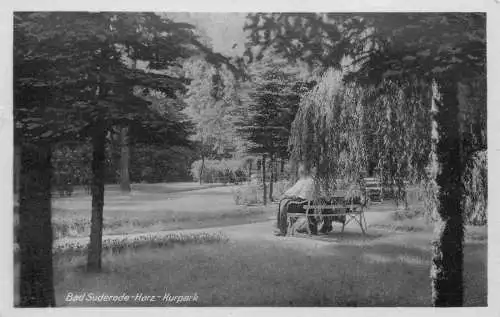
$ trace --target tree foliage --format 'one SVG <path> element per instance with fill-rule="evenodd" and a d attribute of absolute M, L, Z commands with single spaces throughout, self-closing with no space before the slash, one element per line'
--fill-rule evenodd
<path fill-rule="evenodd" d="M 194 54 L 202 56 L 217 65 L 226 64 L 230 69 L 236 70 L 228 59 L 201 44 L 193 32 L 193 27 L 185 23 L 177 23 L 163 16 L 152 13 L 106 12 L 17 12 L 14 18 L 14 96 L 15 140 L 30 157 L 36 159 L 36 152 L 47 153 L 39 158 L 44 161 L 51 151 L 50 144 L 68 139 L 84 141 L 90 138 L 92 145 L 92 225 L 88 269 L 100 270 L 101 252 L 102 218 L 104 193 L 106 133 L 116 126 L 128 126 L 132 138 L 139 138 L 150 143 L 167 143 L 185 136 L 184 127 L 168 113 L 154 108 L 144 95 L 152 91 L 158 91 L 171 98 L 183 90 L 187 80 L 164 70 L 180 65 L 180 59 Z M 42 269 L 51 270 L 51 233 L 45 228 L 39 228 L 38 223 L 50 223 L 50 189 L 40 182 L 51 178 L 52 169 L 50 165 L 35 163 L 22 169 L 22 187 L 41 190 L 38 196 L 27 192 L 21 195 L 20 213 L 23 231 L 38 228 L 21 240 L 21 261 L 27 263 L 26 268 L 33 266 L 37 261 Z M 26 269 L 21 272 L 21 296 L 23 305 L 54 305 L 52 286 L 47 284 L 50 279 L 42 279 L 40 271 Z M 37 245 L 37 240 L 45 242 L 40 252 L 35 252 L 30 245 Z M 47 297 L 33 298 L 34 294 L 39 294 L 48 289 Z M 145 67 L 131 67 L 138 61 L 144 62 Z M 37 204 L 45 208 L 36 209 Z"/>
<path fill-rule="evenodd" d="M 184 101 L 187 106 L 184 112 L 194 124 L 194 131 L 193 140 L 200 144 L 201 155 L 205 157 L 234 150 L 232 116 L 232 110 L 233 106 L 231 97 L 234 89 L 231 82 L 235 79 L 226 69 L 218 68 L 199 58 L 195 58 L 187 61 L 184 66 L 186 76 L 192 79 L 185 96 Z"/>
<path fill-rule="evenodd" d="M 224 159 L 220 160 L 206 160 L 203 164 L 205 164 L 204 174 L 200 175 L 200 170 L 201 160 L 198 160 L 192 163 L 191 170 L 191 174 L 194 180 L 199 181 L 201 176 L 203 179 L 203 183 L 222 183 L 226 184 L 231 183 L 240 183 L 246 180 L 247 178 L 244 167 L 244 161 L 233 159 Z"/>
<path fill-rule="evenodd" d="M 316 167 L 318 177 L 322 182 L 324 192 L 326 196 L 344 183 L 357 181 L 366 167 L 367 155 L 363 130 L 365 118 L 363 109 L 364 95 L 361 89 L 352 84 L 343 84 L 341 72 L 331 69 L 325 73 L 316 87 L 302 99 L 300 107 L 292 126 L 292 134 L 290 140 L 291 155 L 293 162 L 306 162 L 306 169 Z"/>
<path fill-rule="evenodd" d="M 465 193 L 465 199 L 464 206 L 466 222 L 473 225 L 485 225 L 487 222 L 488 188 L 488 176 L 487 155 L 487 151 L 482 151 L 474 154 L 473 159 L 469 161 L 464 177 Z"/>
<path fill-rule="evenodd" d="M 463 203 L 464 197 L 463 180 L 465 168 L 473 153 L 482 149 L 484 124 L 473 125 L 479 129 L 469 129 L 472 121 L 459 97 L 462 84 L 475 78 L 485 78 L 486 52 L 486 15 L 482 13 L 419 13 L 319 14 L 257 13 L 248 15 L 249 22 L 246 27 L 250 32 L 247 54 L 258 59 L 262 57 L 262 50 L 274 50 L 293 60 L 302 59 L 311 64 L 318 63 L 326 69 L 331 66 L 340 68 L 342 57 L 350 57 L 353 61 L 350 74 L 343 79 L 365 86 L 378 86 L 386 80 L 390 80 L 400 85 L 408 81 L 413 83 L 423 81 L 429 90 L 435 84 L 439 88 L 440 97 L 433 96 L 438 111 L 432 116 L 437 124 L 438 138 L 435 145 L 435 156 L 438 164 L 436 183 L 439 188 L 437 195 L 437 212 L 440 220 L 436 227 L 436 238 L 433 243 L 433 257 L 431 270 L 434 306 L 461 306 L 463 302 L 463 258 L 464 222 Z M 251 49 L 257 45 L 260 49 Z"/>
<path fill-rule="evenodd" d="M 428 165 L 431 148 L 431 97 L 426 86 L 415 82 L 402 82 L 398 84 L 389 80 L 382 82 L 381 87 L 369 89 L 370 103 L 365 106 L 366 111 L 371 120 L 367 121 L 366 131 L 372 132 L 372 143 L 367 146 L 371 159 L 375 160 L 384 182 L 397 187 L 396 200 L 405 200 L 406 186 L 407 182 L 414 184 L 419 182 L 426 178 L 426 169 Z"/>
<path fill-rule="evenodd" d="M 301 73 L 305 72 L 299 65 L 288 63 L 286 59 L 277 58 L 271 54 L 267 54 L 260 62 L 252 65 L 249 72 L 250 74 L 252 90 L 249 94 L 249 98 L 247 106 L 248 116 L 239 122 L 240 130 L 249 143 L 248 153 L 266 153 L 275 158 L 288 158 L 288 142 L 291 126 L 299 106 L 300 97 L 315 85 L 316 81 L 306 81 Z"/>

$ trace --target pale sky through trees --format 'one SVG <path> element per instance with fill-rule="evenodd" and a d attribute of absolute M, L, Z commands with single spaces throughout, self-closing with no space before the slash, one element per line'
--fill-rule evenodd
<path fill-rule="evenodd" d="M 215 51 L 228 55 L 234 56 L 243 54 L 246 35 L 243 29 L 247 13 L 241 12 L 227 13 L 229 12 L 209 12 L 205 13 L 201 12 L 182 12 L 178 13 L 168 13 L 168 16 L 179 22 L 187 22 L 193 24 L 210 38 Z"/>

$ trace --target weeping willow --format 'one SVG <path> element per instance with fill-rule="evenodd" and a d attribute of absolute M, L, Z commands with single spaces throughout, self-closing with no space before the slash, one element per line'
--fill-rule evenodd
<path fill-rule="evenodd" d="M 302 98 L 298 112 L 292 125 L 289 146 L 292 162 L 303 162 L 307 169 L 316 168 L 319 187 L 317 193 L 319 195 L 326 195 L 348 183 L 358 180 L 361 173 L 366 167 L 366 150 L 363 131 L 364 119 L 363 102 L 364 92 L 353 84 L 344 84 L 342 80 L 343 74 L 335 70 L 329 70 L 324 74 L 316 87 Z"/>
<path fill-rule="evenodd" d="M 291 156 L 292 168 L 296 171 L 298 162 L 305 163 L 307 169 L 316 168 L 320 187 L 316 194 L 324 195 L 355 181 L 368 169 L 368 162 L 375 163 L 386 186 L 396 186 L 395 196 L 396 202 L 404 201 L 407 208 L 407 185 L 412 184 L 420 184 L 426 212 L 431 219 L 437 203 L 436 170 L 433 145 L 437 140 L 433 133 L 433 98 L 437 98 L 432 87 L 417 79 L 397 82 L 385 81 L 377 87 L 361 87 L 342 81 L 343 73 L 330 69 L 324 74 L 316 87 L 301 99 L 300 106 L 292 126 L 289 148 Z M 485 153 L 486 143 L 485 86 L 482 81 L 471 81 L 461 94 L 460 98 L 465 146 L 470 147 L 467 157 L 470 170 L 463 180 L 467 196 L 465 204 L 470 213 L 465 216 L 473 223 L 486 223 L 486 199 L 485 181 L 486 159 L 476 153 Z"/>
<path fill-rule="evenodd" d="M 410 82 L 401 82 L 397 83 L 386 81 L 377 91 L 373 103 L 365 106 L 370 118 L 369 127 L 378 137 L 370 149 L 375 152 L 371 157 L 375 159 L 385 185 L 395 185 L 397 190 L 394 194 L 397 202 L 404 200 L 406 204 L 406 188 L 408 183 L 417 183 L 425 178 L 431 149 L 431 96 L 429 87 L 416 81 Z"/>
<path fill-rule="evenodd" d="M 399 193 L 396 198 L 403 196 L 407 182 L 413 183 L 425 177 L 431 148 L 431 118 L 430 113 L 431 97 L 428 87 L 417 81 L 397 82 L 384 81 L 379 87 L 360 87 L 353 83 L 343 83 L 343 73 L 330 69 L 323 76 L 315 89 L 303 97 L 297 114 L 293 123 L 289 145 L 292 162 L 304 162 L 307 169 L 316 168 L 321 189 L 320 194 L 334 190 L 356 181 L 367 171 L 369 160 L 375 163 L 386 184 L 395 184 Z"/>

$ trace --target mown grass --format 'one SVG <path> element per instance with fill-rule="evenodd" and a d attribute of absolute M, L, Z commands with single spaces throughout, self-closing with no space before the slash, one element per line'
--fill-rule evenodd
<path fill-rule="evenodd" d="M 120 261 L 122 256 L 127 256 L 131 254 L 137 254 L 141 251 L 152 252 L 157 249 L 161 249 L 165 250 L 183 246 L 201 244 L 224 244 L 228 242 L 228 237 L 222 232 L 160 232 L 145 234 L 116 236 L 103 238 L 102 255 L 104 263 L 112 263 L 117 260 Z M 58 241 L 54 246 L 53 254 L 54 268 L 54 284 L 62 283 L 68 276 L 72 276 L 75 272 L 85 272 L 85 264 L 87 259 L 88 249 L 88 239 L 69 239 Z M 18 253 L 19 249 L 16 245 L 14 249 L 15 277 L 14 281 L 18 281 L 18 270 L 19 262 Z M 18 296 L 18 283 L 14 284 L 15 291 L 14 294 Z M 15 298 L 15 306 L 19 298 Z"/>
<path fill-rule="evenodd" d="M 232 198 L 230 187 L 217 187 L 194 191 L 186 185 L 180 188 L 171 188 L 163 189 L 162 184 L 149 185 L 148 189 L 155 188 L 156 192 L 135 191 L 130 195 L 126 195 L 113 191 L 108 192 L 105 197 L 103 230 L 105 235 L 138 233 L 211 227 L 215 227 L 267 220 L 274 210 L 271 206 L 236 206 Z M 70 237 L 86 237 L 90 234 L 91 202 L 91 197 L 78 196 L 67 198 L 58 198 L 53 201 L 53 228 L 55 240 Z M 167 194 L 161 191 L 167 189 Z M 189 190 L 179 191 L 184 188 Z"/>
<path fill-rule="evenodd" d="M 390 202 L 372 207 L 367 213 L 369 227 L 367 236 L 362 236 L 357 227 L 352 224 L 342 236 L 335 232 L 329 236 L 313 238 L 288 237 L 280 238 L 272 236 L 272 223 L 264 223 L 247 226 L 226 228 L 218 237 L 216 232 L 195 237 L 186 232 L 182 234 L 165 233 L 123 237 L 105 240 L 105 250 L 103 256 L 103 272 L 89 273 L 85 271 L 86 252 L 84 245 L 70 245 L 66 252 L 58 251 L 54 259 L 57 305 L 113 305 L 117 303 L 68 303 L 63 300 L 68 292 L 89 292 L 112 295 L 129 294 L 162 295 L 167 291 L 173 295 L 191 295 L 196 292 L 200 301 L 183 304 L 128 302 L 119 305 L 138 306 L 142 305 L 157 306 L 175 305 L 200 306 L 426 306 L 431 306 L 430 271 L 430 242 L 432 238 L 432 226 L 419 217 L 394 217 L 394 207 Z M 136 217 L 141 221 L 148 219 L 170 219 L 177 209 L 181 214 L 175 216 L 186 216 L 186 223 L 196 226 L 196 217 L 212 216 L 220 224 L 220 214 L 235 212 L 236 207 L 230 191 L 222 192 L 218 189 L 212 189 L 183 197 L 182 193 L 168 201 L 155 196 L 150 199 L 134 197 L 129 201 L 143 201 L 140 210 L 134 210 L 133 204 L 117 203 L 105 212 L 105 216 L 118 220 Z M 487 306 L 487 227 L 468 227 L 465 251 L 465 301 L 467 306 Z M 154 223 L 144 227 L 125 227 L 122 222 L 121 230 L 136 229 L 150 231 Z M 263 213 L 266 217 L 277 209 L 270 205 Z M 166 202 L 173 212 L 159 209 Z M 72 206 L 77 208 L 68 212 L 78 215 L 80 206 Z M 61 217 L 69 216 L 66 208 Z M 422 230 L 409 230 L 418 227 Z"/>
<path fill-rule="evenodd" d="M 424 239 L 412 244 L 406 244 L 411 238 L 412 233 L 408 233 L 405 239 L 371 241 L 360 245 L 352 244 L 314 243 L 310 248 L 299 246 L 295 243 L 285 243 L 281 240 L 268 241 L 231 240 L 225 244 L 191 245 L 187 248 L 181 248 L 141 250 L 109 256 L 104 259 L 105 273 L 88 275 L 82 271 L 74 271 L 59 282 L 56 288 L 58 304 L 65 305 L 64 296 L 70 291 L 116 294 L 141 292 L 148 295 L 163 295 L 166 289 L 174 295 L 199 294 L 199 301 L 181 304 L 187 306 L 353 306 L 364 307 L 431 306 L 431 295 L 429 271 L 430 253 Z M 486 306 L 486 245 L 479 243 L 465 246 L 465 299 L 468 306 Z M 166 306 L 166 303 L 140 303 L 132 301 L 120 305 Z M 93 305 L 117 305 L 102 303 Z M 406 243 L 394 242 L 402 240 Z"/>

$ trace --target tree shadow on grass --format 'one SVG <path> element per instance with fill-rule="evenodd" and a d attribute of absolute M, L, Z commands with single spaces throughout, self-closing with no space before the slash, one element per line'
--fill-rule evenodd
<path fill-rule="evenodd" d="M 371 231 L 364 234 L 361 232 L 351 231 L 347 231 L 341 232 L 335 229 L 331 232 L 326 234 L 313 235 L 309 236 L 303 234 L 302 236 L 316 240 L 325 241 L 329 241 L 337 243 L 364 243 L 369 242 L 386 236 L 389 234 L 379 231 Z"/>

